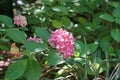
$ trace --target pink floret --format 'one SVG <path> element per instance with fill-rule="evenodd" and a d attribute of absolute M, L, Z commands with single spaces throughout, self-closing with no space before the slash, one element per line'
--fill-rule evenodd
<path fill-rule="evenodd" d="M 40 38 L 35 38 L 30 37 L 26 40 L 28 41 L 31 41 L 40 42 Z"/>
<path fill-rule="evenodd" d="M 54 32 L 52 34 L 48 41 L 52 47 L 56 48 L 63 56 L 64 58 L 68 58 L 72 56 L 74 53 L 74 39 L 72 35 L 69 35 L 71 34 L 67 31 L 62 29 L 59 29 Z"/>
<path fill-rule="evenodd" d="M 14 18 L 14 24 L 19 25 L 17 26 L 25 27 L 27 25 L 27 21 L 25 16 L 20 15 L 16 15 Z"/>

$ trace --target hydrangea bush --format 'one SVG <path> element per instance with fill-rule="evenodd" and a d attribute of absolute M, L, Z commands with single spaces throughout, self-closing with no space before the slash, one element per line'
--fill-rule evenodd
<path fill-rule="evenodd" d="M 102 0 L 37 0 L 33 3 L 25 2 L 26 5 L 21 6 L 22 10 L 21 14 L 15 15 L 13 19 L 9 17 L 4 15 L 0 15 L 0 25 L 1 23 L 0 32 L 0 50 L 4 50 L 2 54 L 0 54 L 0 71 L 3 71 L 3 67 L 2 69 L 1 66 L 8 66 L 8 67 L 4 74 L 3 80 L 100 80 L 98 79 L 105 80 L 118 80 L 120 77 L 120 71 L 119 67 L 120 57 L 119 52 L 120 54 L 120 27 L 119 29 L 120 22 L 119 18 L 120 6 L 119 0 L 114 1 Z M 7 59 L 6 62 L 3 61 L 4 57 L 4 51 L 7 51 L 6 55 L 10 55 L 10 58 Z"/>

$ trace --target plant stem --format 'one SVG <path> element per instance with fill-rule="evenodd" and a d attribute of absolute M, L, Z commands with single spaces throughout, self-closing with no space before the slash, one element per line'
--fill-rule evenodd
<path fill-rule="evenodd" d="M 84 80 L 87 80 L 87 44 L 85 36 L 84 38 L 85 50 L 85 56 L 86 54 L 85 59 L 85 68 L 84 66 L 85 70 L 84 68 L 85 71 L 84 76 Z"/>
<path fill-rule="evenodd" d="M 107 61 L 106 62 L 106 79 L 104 80 L 108 80 L 109 78 L 109 57 L 108 52 L 105 52 L 105 56 Z"/>

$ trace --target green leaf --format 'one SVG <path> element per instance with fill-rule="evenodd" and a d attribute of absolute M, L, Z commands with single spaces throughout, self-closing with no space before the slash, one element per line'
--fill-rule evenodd
<path fill-rule="evenodd" d="M 100 18 L 110 22 L 114 22 L 114 18 L 109 14 L 105 13 L 101 15 L 100 14 Z"/>
<path fill-rule="evenodd" d="M 7 27 L 12 27 L 13 26 L 12 19 L 9 17 L 4 15 L 0 15 L 0 22 L 4 23 Z"/>
<path fill-rule="evenodd" d="M 39 80 L 40 77 L 42 72 L 42 69 L 39 63 L 33 59 L 32 59 L 28 60 L 28 61 L 25 73 L 24 72 L 24 76 L 25 76 L 27 80 Z"/>
<path fill-rule="evenodd" d="M 50 36 L 48 31 L 46 29 L 42 28 L 37 28 L 36 27 L 35 32 L 37 35 L 38 36 L 44 41 L 47 42 L 49 37 Z"/>
<path fill-rule="evenodd" d="M 6 73 L 5 77 L 9 80 L 15 80 L 20 77 L 22 76 L 25 71 L 27 63 L 27 61 L 25 60 L 21 60 L 17 61 L 9 66 L 6 72 Z"/>
<path fill-rule="evenodd" d="M 52 11 L 61 12 L 65 12 L 63 13 L 67 12 L 67 8 L 63 6 L 56 6 L 52 8 L 54 10 Z"/>
<path fill-rule="evenodd" d="M 52 20 L 52 26 L 56 28 L 61 28 L 62 26 L 62 22 L 57 20 Z"/>
<path fill-rule="evenodd" d="M 87 22 L 88 21 L 84 18 L 83 17 L 79 17 L 78 20 L 80 23 L 85 25 Z"/>
<path fill-rule="evenodd" d="M 120 30 L 118 29 L 112 29 L 111 34 L 112 37 L 115 41 L 120 42 Z"/>
<path fill-rule="evenodd" d="M 58 51 L 52 50 L 47 53 L 49 54 L 47 58 L 48 64 L 55 66 L 60 62 L 62 61 L 62 55 L 61 57 L 60 53 L 56 52 Z"/>
<path fill-rule="evenodd" d="M 113 13 L 112 13 L 114 17 L 116 17 L 120 18 L 120 14 L 118 13 L 120 13 L 120 9 L 119 8 L 115 8 L 113 11 Z"/>
<path fill-rule="evenodd" d="M 0 50 L 9 50 L 9 47 L 6 45 L 2 43 L 2 45 L 0 42 Z"/>
<path fill-rule="evenodd" d="M 36 52 L 45 51 L 43 50 L 47 49 L 47 45 L 46 45 L 42 43 L 38 43 L 33 41 L 29 41 L 24 43 L 25 48 L 31 52 Z"/>
<path fill-rule="evenodd" d="M 19 30 L 13 29 L 8 29 L 7 31 L 7 35 L 14 41 L 20 43 L 24 43 L 26 40 L 26 36 L 25 32 Z"/>
<path fill-rule="evenodd" d="M 110 0 L 108 4 L 116 8 L 120 5 L 119 4 L 118 2 L 111 1 Z"/>
<path fill-rule="evenodd" d="M 87 47 L 88 51 L 87 49 L 87 54 L 89 54 L 95 52 L 96 48 L 97 50 L 98 44 L 96 43 L 90 43 L 92 44 L 88 44 Z"/>
<path fill-rule="evenodd" d="M 66 27 L 70 26 L 71 22 L 69 18 L 67 17 L 62 17 L 61 20 L 64 26 L 68 26 Z"/>
<path fill-rule="evenodd" d="M 27 19 L 28 24 L 36 24 L 40 22 L 40 20 L 34 16 L 28 16 L 26 17 Z"/>
<path fill-rule="evenodd" d="M 115 18 L 115 22 L 119 24 L 120 24 L 120 18 Z"/>
<path fill-rule="evenodd" d="M 99 63 L 94 63 L 90 64 L 90 65 L 88 69 L 88 74 L 93 75 L 97 75 L 95 74 L 97 71 L 99 72 L 97 73 L 102 73 L 103 72 L 103 68 L 101 67 L 99 71 L 97 70 L 99 69 L 100 65 Z"/>
<path fill-rule="evenodd" d="M 76 41 L 75 44 L 75 52 L 80 54 L 78 55 L 81 57 L 86 57 L 85 52 L 85 47 L 84 43 L 80 41 Z"/>
<path fill-rule="evenodd" d="M 46 4 L 50 4 L 51 2 L 51 0 L 41 0 L 42 2 L 42 3 Z"/>

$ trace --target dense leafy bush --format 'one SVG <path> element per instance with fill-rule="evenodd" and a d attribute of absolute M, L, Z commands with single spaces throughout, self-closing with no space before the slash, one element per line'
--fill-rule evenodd
<path fill-rule="evenodd" d="M 12 19 L 4 15 L 0 15 L 0 25 L 1 23 L 0 32 L 0 49 L 8 51 L 14 56 L 12 64 L 10 65 L 5 73 L 5 80 L 42 80 L 68 80 L 66 79 L 75 80 L 100 80 L 98 79 L 105 80 L 118 80 L 120 77 L 120 63 L 119 65 L 120 59 L 120 27 L 119 29 L 120 23 L 120 5 L 119 0 L 113 0 L 109 1 L 105 0 L 38 0 L 34 3 L 29 3 L 25 2 L 25 5 L 20 6 L 23 10 L 21 14 L 26 16 L 27 22 L 27 26 L 26 24 L 22 26 L 18 24 L 16 25 L 13 24 Z M 63 46 L 66 45 L 64 49 L 68 52 L 71 50 L 73 50 L 70 44 L 69 40 L 71 39 L 70 37 L 66 39 L 66 37 L 61 39 L 59 36 L 66 36 L 65 35 L 69 36 L 73 35 L 74 39 L 74 55 L 70 55 L 68 58 L 63 55 L 68 53 L 61 53 L 64 52 L 61 45 L 61 40 L 66 41 Z M 66 31 L 64 35 L 64 31 L 60 33 L 57 37 L 55 36 L 52 45 L 49 40 L 50 36 L 56 32 L 56 30 L 62 29 Z M 11 44 L 14 45 L 10 47 Z M 68 51 L 66 50 L 70 47 Z M 69 45 L 66 42 L 68 41 Z M 16 44 L 11 43 L 16 43 Z"/>

